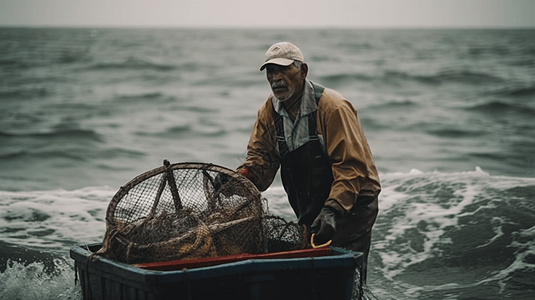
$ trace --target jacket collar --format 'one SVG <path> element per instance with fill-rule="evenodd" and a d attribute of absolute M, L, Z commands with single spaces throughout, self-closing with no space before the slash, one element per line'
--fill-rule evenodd
<path fill-rule="evenodd" d="M 316 111 L 318 107 L 314 95 L 314 88 L 310 81 L 305 79 L 305 83 L 302 98 L 300 102 L 300 106 L 298 114 L 296 118 L 297 119 L 310 113 Z M 289 117 L 288 112 L 284 108 L 280 100 L 273 95 L 272 96 L 272 100 L 273 106 L 275 110 L 279 115 Z"/>

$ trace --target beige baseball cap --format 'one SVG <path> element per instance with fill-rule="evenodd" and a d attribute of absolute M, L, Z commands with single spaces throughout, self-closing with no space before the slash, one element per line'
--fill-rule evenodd
<path fill-rule="evenodd" d="M 265 55 L 265 62 L 261 65 L 260 70 L 261 71 L 265 68 L 267 64 L 275 64 L 283 66 L 288 66 L 293 63 L 294 59 L 303 62 L 304 62 L 304 58 L 302 53 L 300 49 L 296 46 L 288 42 L 280 42 L 271 46 L 267 51 Z"/>

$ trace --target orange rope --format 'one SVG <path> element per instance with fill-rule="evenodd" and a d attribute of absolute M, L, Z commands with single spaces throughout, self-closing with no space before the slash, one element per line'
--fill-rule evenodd
<path fill-rule="evenodd" d="M 332 242 L 332 240 L 330 240 L 325 243 L 321 245 L 315 245 L 314 243 L 314 239 L 315 233 L 312 233 L 311 238 L 310 245 L 311 243 L 312 248 L 315 248 L 313 249 L 329 246 Z"/>

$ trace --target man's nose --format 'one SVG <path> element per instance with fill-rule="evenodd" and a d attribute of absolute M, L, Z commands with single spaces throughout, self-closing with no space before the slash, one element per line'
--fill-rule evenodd
<path fill-rule="evenodd" d="M 274 81 L 279 81 L 277 80 L 281 79 L 281 76 L 282 72 L 278 71 L 279 70 L 274 70 L 269 73 L 270 78 Z"/>

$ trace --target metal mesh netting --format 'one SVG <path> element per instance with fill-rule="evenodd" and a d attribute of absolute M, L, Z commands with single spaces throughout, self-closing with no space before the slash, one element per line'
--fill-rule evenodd
<path fill-rule="evenodd" d="M 281 218 L 268 215 L 266 201 L 257 189 L 249 180 L 233 171 L 213 164 L 193 163 L 171 164 L 164 160 L 164 166 L 145 173 L 135 178 L 120 189 L 111 200 L 106 214 L 106 233 L 100 250 L 94 254 L 128 263 L 153 262 L 192 258 L 212 257 L 244 253 L 253 254 L 306 248 L 304 229 L 292 222 L 287 222 Z"/>

